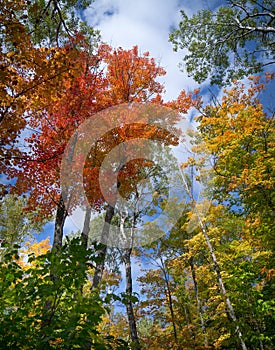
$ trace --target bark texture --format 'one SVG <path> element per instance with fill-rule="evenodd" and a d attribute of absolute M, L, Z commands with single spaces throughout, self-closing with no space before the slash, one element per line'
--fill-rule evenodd
<path fill-rule="evenodd" d="M 58 249 L 62 246 L 63 232 L 64 225 L 67 215 L 68 215 L 65 206 L 63 198 L 64 193 L 61 193 L 57 208 L 56 216 L 55 221 L 54 234 L 53 249 Z"/>
<path fill-rule="evenodd" d="M 90 225 L 91 215 L 92 210 L 90 206 L 86 207 L 85 217 L 84 221 L 84 225 L 81 234 L 81 240 L 83 245 L 87 250 L 88 246 L 88 241 L 90 229 Z"/>
<path fill-rule="evenodd" d="M 125 264 L 126 278 L 126 293 L 127 297 L 130 297 L 127 299 L 126 308 L 127 314 L 130 331 L 131 339 L 133 343 L 133 350 L 140 350 L 141 346 L 139 340 L 137 331 L 135 315 L 134 314 L 133 304 L 131 298 L 133 296 L 132 279 L 131 260 L 131 256 L 132 248 L 127 248 L 125 249 L 124 250 L 124 254 L 123 259 Z"/>
<path fill-rule="evenodd" d="M 105 259 L 107 250 L 107 245 L 105 244 L 101 244 L 101 246 L 99 250 L 98 251 L 98 256 L 99 260 L 96 266 L 95 272 L 93 277 L 92 288 L 97 288 L 102 278 L 105 263 Z M 110 204 L 108 204 L 105 216 L 105 220 L 102 232 L 101 239 L 102 237 L 102 242 L 107 242 L 110 230 L 110 227 L 111 221 L 114 215 L 114 208 L 115 207 Z"/>

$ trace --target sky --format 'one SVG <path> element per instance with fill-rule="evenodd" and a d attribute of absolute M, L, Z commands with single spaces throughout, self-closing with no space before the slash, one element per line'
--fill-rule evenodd
<path fill-rule="evenodd" d="M 172 27 L 176 27 L 180 20 L 180 9 L 184 9 L 188 15 L 202 8 L 209 8 L 209 1 L 212 7 L 218 2 L 215 0 L 210 1 L 202 0 L 192 1 L 188 0 L 183 1 L 173 0 L 95 0 L 91 7 L 84 12 L 85 17 L 89 24 L 100 30 L 102 40 L 115 48 L 120 46 L 126 49 L 131 49 L 134 45 L 138 45 L 140 53 L 148 51 L 153 58 L 166 70 L 167 74 L 160 81 L 164 83 L 166 91 L 165 96 L 165 100 L 175 99 L 182 89 L 189 91 L 193 90 L 197 85 L 192 78 L 188 78 L 186 74 L 180 71 L 178 65 L 183 56 L 183 52 L 177 53 L 173 51 L 173 45 L 168 42 L 170 32 Z"/>

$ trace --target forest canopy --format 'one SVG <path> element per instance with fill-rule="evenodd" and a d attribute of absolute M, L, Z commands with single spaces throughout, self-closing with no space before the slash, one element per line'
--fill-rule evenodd
<path fill-rule="evenodd" d="M 0 118 L 1 139 L 0 148 L 1 191 L 0 210 L 0 349 L 115 349 L 119 350 L 214 349 L 271 350 L 275 345 L 274 331 L 275 317 L 274 287 L 275 279 L 274 255 L 275 245 L 275 127 L 274 110 L 265 102 L 272 92 L 274 59 L 274 6 L 272 1 L 228 1 L 213 9 L 203 9 L 190 16 L 181 9 L 181 23 L 169 34 L 175 50 L 186 49 L 182 67 L 199 83 L 206 82 L 227 87 L 209 101 L 199 89 L 181 91 L 171 100 L 166 100 L 163 79 L 167 72 L 151 54 L 135 45 L 130 48 L 113 47 L 103 41 L 98 30 L 86 22 L 85 11 L 94 5 L 93 1 L 21 0 L 2 0 L 0 12 L 1 25 Z M 66 235 L 65 226 L 76 209 L 81 211 L 83 219 L 78 231 Z M 182 122 L 190 116 L 196 114 L 194 130 L 185 130 Z M 173 150 L 183 145 L 187 156 L 183 159 L 174 156 Z"/>

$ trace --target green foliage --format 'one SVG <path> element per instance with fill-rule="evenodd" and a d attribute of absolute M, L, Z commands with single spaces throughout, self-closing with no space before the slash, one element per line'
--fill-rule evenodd
<path fill-rule="evenodd" d="M 92 43 L 99 33 L 91 27 L 87 25 L 86 21 L 82 20 L 81 13 L 90 6 L 93 0 L 68 0 L 64 1 L 48 0 L 33 0 L 28 3 L 26 11 L 27 25 L 29 31 L 32 35 L 32 39 L 34 44 L 50 46 L 57 44 L 58 46 L 64 40 L 78 32 L 84 34 Z"/>
<path fill-rule="evenodd" d="M 85 250 L 78 239 L 74 239 L 67 243 L 58 251 L 49 252 L 36 258 L 29 257 L 29 261 L 35 262 L 35 265 L 24 271 L 17 263 L 18 254 L 16 248 L 6 250 L 1 267 L 1 291 L 0 295 L 1 301 L 1 311 L 0 349 L 72 349 L 76 348 L 87 349 L 128 349 L 122 341 L 117 341 L 113 338 L 103 339 L 97 330 L 98 326 L 105 311 L 102 300 L 97 292 L 84 289 L 87 282 L 87 269 L 93 258 L 90 250 Z"/>
<path fill-rule="evenodd" d="M 42 223 L 35 220 L 38 212 L 29 212 L 25 210 L 27 205 L 27 198 L 19 197 L 15 195 L 6 195 L 0 202 L 0 241 L 11 244 L 17 243 L 21 243 L 27 236 L 31 236 L 31 233 L 40 231 Z"/>
<path fill-rule="evenodd" d="M 220 6 L 216 11 L 202 10 L 190 17 L 188 17 L 184 11 L 181 11 L 182 20 L 179 24 L 179 28 L 173 30 L 170 36 L 170 40 L 174 45 L 174 50 L 183 49 L 188 49 L 188 54 L 184 56 L 184 67 L 189 75 L 194 77 L 195 80 L 200 83 L 209 78 L 211 83 L 221 85 L 225 83 L 230 83 L 233 78 L 239 79 L 262 70 L 264 66 L 274 64 L 275 51 L 274 46 L 275 31 L 274 26 L 274 4 L 272 0 L 267 0 L 259 2 L 244 0 L 234 1 L 230 0 L 226 6 Z"/>

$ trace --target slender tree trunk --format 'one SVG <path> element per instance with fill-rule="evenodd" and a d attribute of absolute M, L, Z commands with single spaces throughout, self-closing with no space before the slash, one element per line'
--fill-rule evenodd
<path fill-rule="evenodd" d="M 192 256 L 189 261 L 189 262 L 191 269 L 192 276 L 194 287 L 197 304 L 198 311 L 200 319 L 201 327 L 204 338 L 204 347 L 207 348 L 208 346 L 208 342 L 206 332 L 205 324 L 204 322 L 202 310 L 201 303 L 199 296 L 198 284 L 197 281 L 195 268 Z"/>
<path fill-rule="evenodd" d="M 83 246 L 87 249 L 88 247 L 88 238 L 90 230 L 90 226 L 91 214 L 92 210 L 90 206 L 87 206 L 86 209 L 84 223 L 83 228 L 81 234 L 81 238 Z"/>
<path fill-rule="evenodd" d="M 124 249 L 124 254 L 123 259 L 125 264 L 126 278 L 126 294 L 128 298 L 126 304 L 126 308 L 128 320 L 130 331 L 131 339 L 133 343 L 133 350 L 140 350 L 141 348 L 137 332 L 136 321 L 134 313 L 132 301 L 131 299 L 133 291 L 132 288 L 132 279 L 131 260 L 131 256 L 132 248 L 128 248 Z"/>
<path fill-rule="evenodd" d="M 97 288 L 102 278 L 105 263 L 105 259 L 107 250 L 107 245 L 101 243 L 101 247 L 98 251 L 98 256 L 99 260 L 96 266 L 95 272 L 93 278 L 92 289 Z M 107 242 L 109 237 L 110 227 L 111 221 L 114 215 L 114 205 L 108 204 L 105 216 L 105 220 L 103 228 L 101 237 L 103 242 Z"/>
<path fill-rule="evenodd" d="M 114 215 L 116 202 L 117 201 L 116 196 L 119 190 L 119 188 L 121 184 L 118 181 L 116 188 L 115 198 L 111 204 L 109 202 L 106 210 L 104 226 L 103 227 L 101 237 L 101 241 L 107 243 L 108 241 L 110 229 L 111 221 Z M 98 255 L 99 261 L 96 265 L 96 269 L 93 278 L 92 289 L 97 287 L 99 284 L 102 278 L 105 263 L 105 259 L 107 251 L 107 245 L 104 243 L 98 251 Z M 123 168 L 125 159 L 122 159 L 116 171 L 117 173 Z"/>
<path fill-rule="evenodd" d="M 221 274 L 219 265 L 211 242 L 207 233 L 206 227 L 205 226 L 200 219 L 201 228 L 203 228 L 203 232 L 208 248 L 210 252 L 214 268 L 220 288 L 222 293 L 225 298 L 228 309 L 228 312 L 235 326 L 236 333 L 239 339 L 243 350 L 247 350 L 247 348 L 238 324 L 237 325 L 237 320 L 233 306 L 229 297 L 226 290 Z"/>
<path fill-rule="evenodd" d="M 173 332 L 176 345 L 178 343 L 177 334 L 176 326 L 175 321 L 173 306 L 172 299 L 171 291 L 168 283 L 167 287 L 168 297 L 169 304 L 169 308 L 171 316 L 173 328 Z"/>
<path fill-rule="evenodd" d="M 168 305 L 171 317 L 173 329 L 174 339 L 175 339 L 175 343 L 178 344 L 177 330 L 176 327 L 174 311 L 173 304 L 171 288 L 170 289 L 169 275 L 167 271 L 163 260 L 161 256 L 161 268 L 163 272 L 165 281 L 168 299 Z"/>
<path fill-rule="evenodd" d="M 63 198 L 64 193 L 61 193 L 60 196 L 57 208 L 55 223 L 54 234 L 53 249 L 58 249 L 62 246 L 63 232 L 65 221 L 68 214 L 66 209 L 65 206 Z"/>
<path fill-rule="evenodd" d="M 127 299 L 126 302 L 126 309 L 131 338 L 133 345 L 133 350 L 140 350 L 141 346 L 139 341 L 136 324 L 136 321 L 133 308 L 133 304 L 131 298 L 133 294 L 132 281 L 131 258 L 133 237 L 134 233 L 134 229 L 137 216 L 134 214 L 131 224 L 131 231 L 130 229 L 131 234 L 129 238 L 125 235 L 125 222 L 128 217 L 128 211 L 123 215 L 122 211 L 120 214 L 120 232 L 122 236 L 125 240 L 125 247 L 123 250 L 122 258 L 124 262 L 125 266 L 125 278 L 126 288 L 125 290 Z"/>
<path fill-rule="evenodd" d="M 207 227 L 203 222 L 200 214 L 197 208 L 195 200 L 189 188 L 181 169 L 181 171 L 183 182 L 187 192 L 193 204 L 193 209 L 197 217 L 200 227 L 205 239 L 212 259 L 214 270 L 216 274 L 218 282 L 221 292 L 225 298 L 228 310 L 229 315 L 235 326 L 236 333 L 239 339 L 241 346 L 242 350 L 247 350 L 247 348 L 243 338 L 243 336 L 239 327 L 234 309 L 230 299 L 228 295 L 222 278 L 220 268 L 212 244 L 208 235 L 208 231 Z"/>

